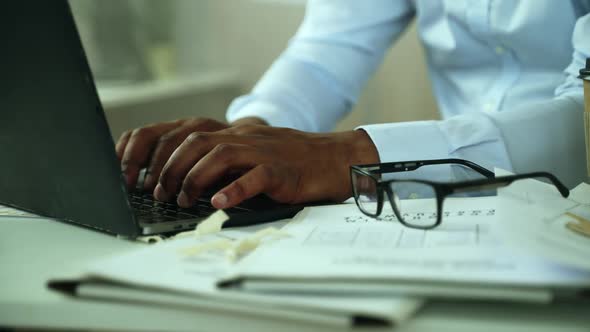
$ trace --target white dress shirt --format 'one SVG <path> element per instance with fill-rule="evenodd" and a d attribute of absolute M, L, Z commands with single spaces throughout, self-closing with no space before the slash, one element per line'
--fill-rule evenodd
<path fill-rule="evenodd" d="M 417 20 L 419 36 L 425 49 L 434 92 L 443 120 L 390 123 L 361 126 L 368 134 L 377 148 L 381 162 L 443 158 L 461 158 L 471 160 L 491 169 L 499 167 L 519 173 L 536 170 L 551 171 L 570 187 L 585 179 L 585 154 L 582 123 L 583 101 L 582 83 L 576 76 L 590 54 L 590 1 L 555 0 L 309 0 L 307 6 L 305 19 L 287 48 L 249 94 L 236 99 L 230 106 L 227 115 L 229 121 L 251 116 L 262 118 L 271 125 L 309 131 L 328 131 L 351 110 L 368 78 L 374 73 L 387 50 L 413 19 Z M 454 174 L 449 170 L 427 175 L 436 180 L 451 180 Z M 391 112 L 413 112 L 407 109 Z"/>

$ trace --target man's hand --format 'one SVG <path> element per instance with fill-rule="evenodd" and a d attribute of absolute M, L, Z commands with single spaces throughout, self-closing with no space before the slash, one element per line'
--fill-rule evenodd
<path fill-rule="evenodd" d="M 153 190 L 158 180 L 162 168 L 176 148 L 193 132 L 211 132 L 229 128 L 229 125 L 218 121 L 202 118 L 192 118 L 174 121 L 154 124 L 132 130 L 126 131 L 119 139 L 116 145 L 116 150 L 118 157 L 121 161 L 121 166 L 127 182 L 128 187 L 131 189 L 135 188 L 137 182 L 140 169 L 147 167 L 146 178 L 144 184 L 146 190 Z M 235 124 L 246 123 L 264 124 L 262 120 L 254 118 L 246 118 Z"/>
<path fill-rule="evenodd" d="M 378 154 L 368 135 L 363 130 L 328 134 L 313 134 L 289 129 L 255 125 L 244 125 L 213 132 L 195 132 L 189 135 L 169 158 L 161 172 L 160 182 L 155 189 L 154 194 L 157 199 L 167 201 L 179 193 L 178 200 L 179 206 L 190 207 L 203 192 L 220 179 L 229 174 L 239 173 L 241 176 L 216 193 L 212 199 L 212 204 L 217 208 L 226 208 L 231 207 L 250 197 L 263 193 L 276 201 L 287 203 L 297 203 L 322 200 L 341 201 L 351 196 L 351 190 L 349 176 L 349 165 L 378 162 Z"/>

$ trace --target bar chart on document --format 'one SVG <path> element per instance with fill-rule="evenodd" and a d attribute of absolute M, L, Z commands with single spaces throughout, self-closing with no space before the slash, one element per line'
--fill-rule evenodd
<path fill-rule="evenodd" d="M 499 242 L 492 232 L 492 224 L 496 215 L 496 210 L 493 204 L 493 200 L 487 197 L 463 199 L 450 199 L 446 201 L 441 225 L 431 230 L 424 230 L 409 228 L 400 223 L 389 206 L 385 207 L 383 212 L 379 218 L 373 218 L 363 215 L 354 204 L 318 207 L 312 208 L 285 229 L 293 236 L 291 241 L 298 241 L 303 247 L 333 247 L 363 249 L 396 248 L 479 247 L 497 246 Z M 410 218 L 433 218 L 437 216 L 420 212 L 418 200 L 414 208 L 407 212 Z"/>

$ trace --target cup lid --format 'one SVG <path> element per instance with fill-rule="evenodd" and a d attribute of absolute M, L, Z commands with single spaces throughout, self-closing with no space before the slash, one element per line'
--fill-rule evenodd
<path fill-rule="evenodd" d="M 578 78 L 580 78 L 586 80 L 590 80 L 590 58 L 587 58 L 586 60 L 586 64 L 585 68 L 580 69 Z"/>

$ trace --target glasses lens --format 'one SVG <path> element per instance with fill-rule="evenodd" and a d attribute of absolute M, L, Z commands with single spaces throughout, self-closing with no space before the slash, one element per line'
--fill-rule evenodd
<path fill-rule="evenodd" d="M 394 198 L 390 198 L 393 208 L 396 209 L 402 222 L 409 226 L 417 228 L 430 228 L 437 224 L 437 206 L 436 193 L 434 189 L 431 185 L 425 183 L 413 181 L 396 181 L 389 184 Z"/>
<path fill-rule="evenodd" d="M 361 210 L 369 215 L 373 215 L 377 214 L 378 208 L 378 198 L 377 185 L 376 181 L 372 178 L 364 174 L 357 172 L 353 170 L 352 175 L 352 179 L 353 193 L 356 200 Z"/>

